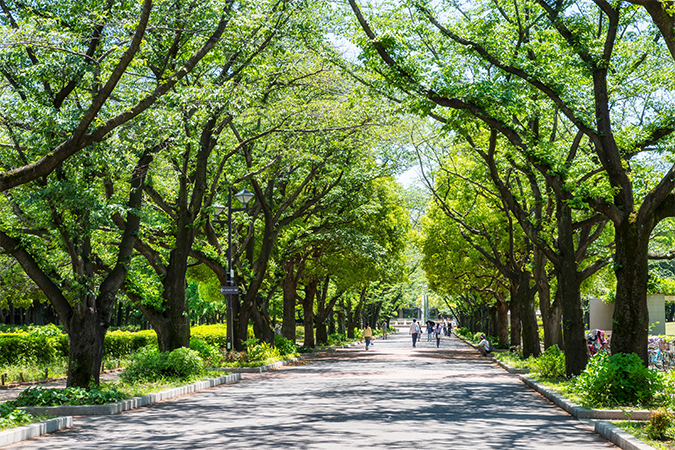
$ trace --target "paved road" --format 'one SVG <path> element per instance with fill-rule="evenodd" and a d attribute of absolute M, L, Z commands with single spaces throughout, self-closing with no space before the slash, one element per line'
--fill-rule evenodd
<path fill-rule="evenodd" d="M 244 381 L 113 416 L 93 418 L 76 418 L 74 428 L 6 447 L 10 449 L 152 449 L 163 450 L 275 448 L 390 449 L 602 449 L 615 448 L 583 425 L 520 383 L 516 376 L 508 374 L 453 337 L 442 342 L 440 351 L 424 339 L 416 349 L 411 348 L 408 336 L 399 334 L 378 342 L 367 352 L 362 347 L 340 350 L 315 360 L 263 374 L 245 375 Z"/>

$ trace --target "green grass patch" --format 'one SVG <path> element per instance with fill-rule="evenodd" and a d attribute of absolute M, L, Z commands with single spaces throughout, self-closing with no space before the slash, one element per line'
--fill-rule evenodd
<path fill-rule="evenodd" d="M 675 427 L 670 427 L 667 432 L 664 440 L 658 440 L 650 439 L 647 432 L 648 422 L 626 421 L 612 421 L 611 423 L 632 435 L 643 442 L 659 450 L 668 450 L 675 449 Z"/>
<path fill-rule="evenodd" d="M 511 367 L 521 369 L 532 369 L 531 360 L 523 360 L 520 354 L 507 352 L 495 352 L 491 355 L 505 364 Z"/>

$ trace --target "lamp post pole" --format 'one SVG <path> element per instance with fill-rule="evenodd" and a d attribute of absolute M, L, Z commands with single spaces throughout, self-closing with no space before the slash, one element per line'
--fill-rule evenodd
<path fill-rule="evenodd" d="M 226 295 L 226 312 L 227 316 L 226 321 L 227 332 L 226 341 L 226 348 L 229 353 L 233 348 L 233 331 L 234 323 L 232 301 L 232 296 L 239 293 L 234 281 L 234 270 L 232 260 L 232 212 L 247 211 L 248 202 L 254 198 L 254 194 L 244 189 L 233 196 L 245 206 L 242 208 L 232 208 L 232 188 L 228 188 L 228 193 L 227 216 L 227 221 L 217 220 L 214 222 L 219 223 L 227 222 L 228 228 L 227 265 L 227 275 L 226 286 L 221 286 L 221 294 Z M 216 208 L 216 216 L 220 215 L 226 209 L 218 205 L 214 205 Z"/>

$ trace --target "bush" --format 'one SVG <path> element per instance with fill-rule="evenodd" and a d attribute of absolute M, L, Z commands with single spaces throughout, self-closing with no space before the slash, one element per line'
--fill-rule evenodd
<path fill-rule="evenodd" d="M 674 417 L 672 412 L 670 412 L 662 407 L 655 411 L 651 411 L 650 418 L 647 425 L 646 430 L 649 437 L 656 440 L 663 440 L 668 429 L 672 425 Z"/>
<path fill-rule="evenodd" d="M 548 378 L 562 378 L 566 376 L 566 365 L 565 354 L 561 351 L 557 345 L 553 345 L 544 352 L 537 358 L 528 358 L 531 360 L 530 364 L 532 372 L 537 373 L 543 377 Z"/>
<path fill-rule="evenodd" d="M 204 365 L 203 361 L 198 352 L 184 347 L 176 349 L 169 353 L 167 357 L 166 374 L 170 376 L 172 375 L 182 379 L 187 379 L 199 375 L 203 369 Z"/>
<path fill-rule="evenodd" d="M 159 353 L 156 348 L 148 347 L 142 347 L 138 352 L 131 356 L 131 362 L 127 368 L 120 374 L 120 378 L 127 383 L 133 383 L 139 381 L 155 381 L 162 378 L 162 374 L 167 372 L 167 368 L 166 353 Z"/>
<path fill-rule="evenodd" d="M 647 404 L 663 387 L 663 378 L 658 371 L 649 369 L 642 364 L 642 360 L 636 354 L 625 354 L 621 353 L 610 355 L 599 353 L 590 359 L 586 369 L 576 378 L 575 385 L 579 395 L 591 404 L 598 406 L 610 406 L 621 405 L 629 406 Z"/>
<path fill-rule="evenodd" d="M 199 374 L 203 369 L 204 364 L 198 352 L 187 348 L 179 348 L 172 351 L 160 353 L 154 347 L 144 347 L 132 356 L 132 362 L 120 375 L 123 381 L 129 383 L 133 383 L 139 381 L 146 381 L 153 382 L 165 378 L 170 378 L 189 379 Z"/>
<path fill-rule="evenodd" d="M 342 345 L 346 342 L 346 338 L 345 334 L 339 333 L 336 333 L 328 335 L 328 341 L 329 345 Z"/>
<path fill-rule="evenodd" d="M 280 351 L 276 348 L 264 342 L 260 343 L 258 339 L 253 338 L 245 341 L 244 344 L 247 350 L 247 358 L 249 362 L 258 361 L 262 362 L 274 359 L 281 359 Z"/>
<path fill-rule="evenodd" d="M 275 345 L 280 355 L 284 356 L 296 353 L 296 346 L 291 340 L 287 339 L 280 335 L 275 335 Z"/>
<path fill-rule="evenodd" d="M 221 361 L 221 355 L 217 346 L 211 345 L 200 339 L 196 338 L 190 338 L 190 349 L 197 351 L 199 355 L 208 365 L 213 366 L 217 366 Z"/>

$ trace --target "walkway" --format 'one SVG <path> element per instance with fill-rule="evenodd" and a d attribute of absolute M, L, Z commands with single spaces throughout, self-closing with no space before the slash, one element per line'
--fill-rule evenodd
<path fill-rule="evenodd" d="M 164 450 L 276 448 L 396 449 L 601 449 L 616 448 L 524 386 L 515 375 L 509 375 L 454 338 L 443 340 L 440 351 L 424 339 L 416 349 L 410 348 L 409 336 L 400 334 L 378 342 L 367 353 L 362 347 L 340 350 L 312 361 L 261 374 L 248 375 L 241 382 L 114 416 L 76 419 L 74 428 L 6 447 L 10 449 L 151 449 Z"/>

